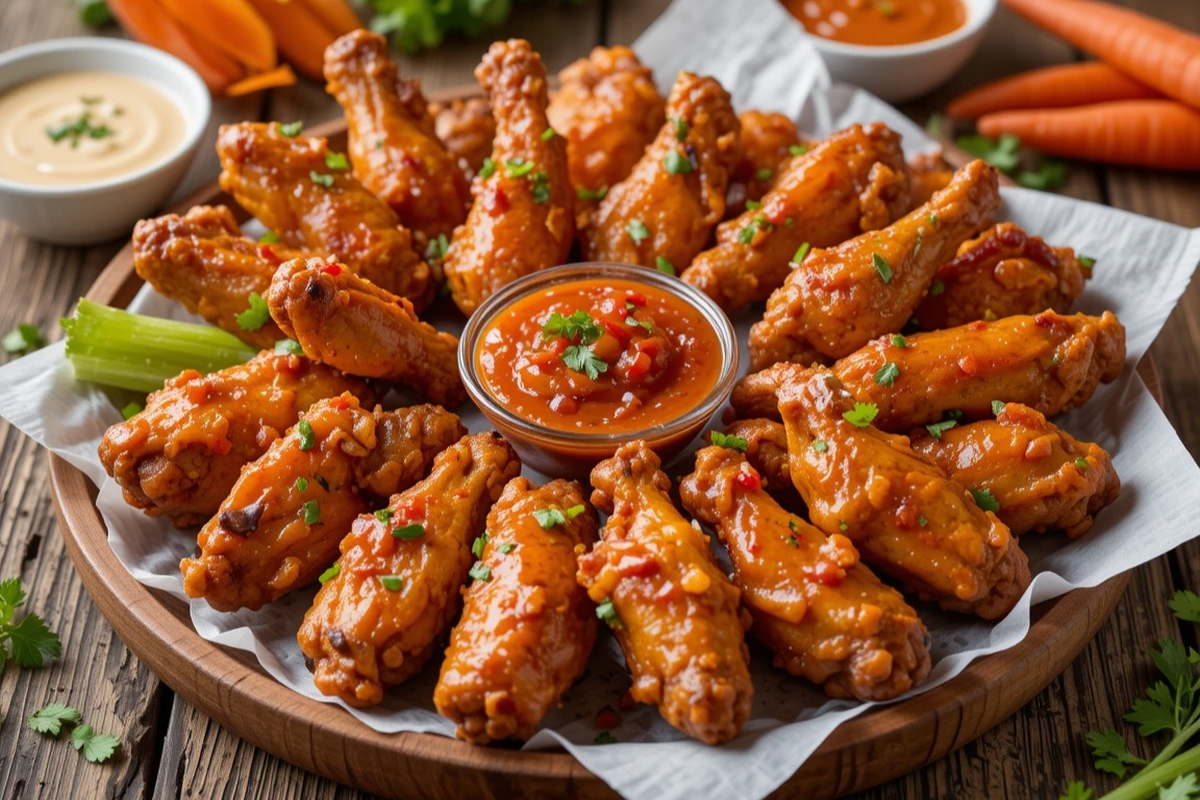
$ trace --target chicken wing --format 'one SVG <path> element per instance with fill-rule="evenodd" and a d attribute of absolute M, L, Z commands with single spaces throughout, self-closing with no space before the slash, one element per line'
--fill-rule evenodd
<path fill-rule="evenodd" d="M 802 247 L 832 247 L 860 233 L 884 227 L 905 212 L 908 201 L 908 188 L 899 135 L 879 123 L 865 127 L 855 125 L 836 133 L 805 152 L 790 159 L 759 204 L 717 228 L 717 246 L 700 253 L 681 277 L 704 292 L 730 314 L 750 303 L 764 300 L 786 280 Z"/>
<path fill-rule="evenodd" d="M 355 464 L 355 482 L 361 488 L 378 497 L 388 497 L 413 485 L 427 473 L 434 456 L 467 434 L 458 416 L 436 405 L 418 405 L 383 412 L 378 406 L 373 413 L 375 445 L 366 456 Z"/>
<path fill-rule="evenodd" d="M 458 737 L 478 745 L 510 738 L 528 739 L 544 716 L 585 669 L 596 635 L 595 607 L 576 580 L 576 550 L 583 551 L 596 540 L 597 514 L 584 503 L 579 483 L 557 480 L 538 488 L 520 476 L 511 480 L 487 518 L 487 534 L 477 541 L 476 579 L 465 592 L 462 617 L 454 628 L 433 698 L 439 712 L 456 723 Z"/>
<path fill-rule="evenodd" d="M 371 193 L 348 171 L 348 165 L 327 147 L 326 139 L 293 135 L 286 125 L 248 122 L 221 126 L 216 146 L 223 170 L 220 177 L 220 187 L 276 234 L 289 247 L 329 254 L 378 286 L 410 300 L 418 311 L 426 306 L 436 289 L 429 267 L 413 249 L 412 236 L 389 206 Z"/>
<path fill-rule="evenodd" d="M 429 477 L 404 492 L 393 495 L 386 509 L 357 518 L 340 546 L 341 556 L 331 578 L 319 591 L 299 630 L 298 640 L 318 690 L 358 708 L 380 704 L 385 688 L 399 684 L 416 673 L 436 650 L 437 640 L 448 630 L 460 607 L 460 591 L 472 566 L 471 541 L 483 532 L 487 514 L 508 480 L 517 474 L 521 465 L 508 444 L 494 432 L 467 436 L 437 456 Z"/>
<path fill-rule="evenodd" d="M 668 120 L 625 180 L 611 187 L 597 208 L 591 212 L 581 233 L 584 257 L 588 260 L 638 264 L 667 271 L 684 269 L 704 247 L 714 226 L 723 218 L 729 175 L 739 155 L 738 123 L 727 92 L 714 79 L 681 72 L 666 104 Z"/>
<path fill-rule="evenodd" d="M 725 219 L 736 217 L 746 206 L 747 201 L 759 201 L 791 161 L 792 157 L 807 150 L 808 144 L 802 145 L 796 124 L 784 114 L 749 110 L 738 114 L 740 129 L 740 156 L 732 171 L 727 196 Z"/>
<path fill-rule="evenodd" d="M 912 432 L 912 448 L 935 463 L 962 486 L 990 492 L 999 505 L 996 515 L 1015 535 L 1061 529 L 1073 538 L 1088 532 L 1095 514 L 1118 498 L 1121 484 L 1108 453 L 1097 444 L 1078 441 L 1033 409 L 1017 403 L 1007 403 L 995 419 L 940 430 L 936 437 L 924 428 Z"/>
<path fill-rule="evenodd" d="M 879 410 L 874 425 L 891 432 L 906 432 L 922 425 L 940 422 L 947 412 L 960 412 L 968 419 L 990 418 L 993 400 L 1023 403 L 1048 416 L 1084 405 L 1100 382 L 1112 382 L 1122 371 L 1125 358 L 1125 330 L 1111 311 L 1099 317 L 1046 312 L 1033 316 L 1018 316 L 907 336 L 895 334 L 879 338 L 833 365 L 832 371 L 858 401 L 874 403 Z M 781 387 L 804 373 L 799 364 L 781 364 L 746 376 L 735 386 L 731 400 L 737 416 L 779 418 L 778 400 Z"/>
<path fill-rule="evenodd" d="M 694 472 L 682 480 L 682 503 L 691 514 L 715 528 L 733 560 L 735 578 L 753 620 L 752 632 L 775 656 L 775 665 L 818 684 L 832 697 L 851 697 L 866 701 L 891 699 L 920 683 L 930 672 L 929 638 L 925 626 L 897 590 L 884 585 L 859 559 L 859 554 L 843 534 L 828 535 L 782 508 L 763 489 L 759 476 L 741 453 L 722 447 L 707 447 L 697 452 Z"/>
<path fill-rule="evenodd" d="M 936 192 L 946 187 L 954 177 L 955 168 L 945 160 L 941 154 L 922 154 L 914 157 L 908 161 L 908 170 L 910 181 L 910 208 L 916 208 L 928 202 Z"/>
<path fill-rule="evenodd" d="M 982 510 L 970 493 L 912 450 L 907 437 L 882 433 L 858 413 L 851 396 L 827 368 L 812 368 L 782 389 L 779 405 L 787 431 L 791 478 L 808 505 L 811 521 L 828 535 L 843 534 L 853 542 L 867 563 L 898 578 L 910 590 L 949 609 L 993 619 L 1007 615 L 1031 581 L 1028 561 L 1008 529 L 992 512 Z"/>
<path fill-rule="evenodd" d="M 190 311 L 258 348 L 269 348 L 285 336 L 272 321 L 255 330 L 243 329 L 236 317 L 250 307 L 250 294 L 265 295 L 275 269 L 283 260 L 303 255 L 279 244 L 260 243 L 242 234 L 230 210 L 223 206 L 195 206 L 184 215 L 170 214 L 137 222 L 133 236 L 133 260 L 138 275 L 162 295 L 180 302 Z"/>
<path fill-rule="evenodd" d="M 356 178 L 394 210 L 403 226 L 430 239 L 449 234 L 465 220 L 470 204 L 470 188 L 453 155 L 427 126 L 431 120 L 418 88 L 411 84 L 401 85 L 396 64 L 389 59 L 387 40 L 382 36 L 360 28 L 339 38 L 324 51 L 326 88 L 344 110 L 348 125 L 348 150 Z"/>
<path fill-rule="evenodd" d="M 437 453 L 456 442 L 464 432 L 456 416 L 433 405 L 373 414 L 348 393 L 314 403 L 284 437 L 276 440 L 262 457 L 246 466 L 216 515 L 205 524 L 198 536 L 199 556 L 181 561 L 185 592 L 191 597 L 202 597 L 215 610 L 255 609 L 315 580 L 337 556 L 339 544 L 356 517 L 369 509 L 372 499 L 359 491 L 364 461 L 384 445 L 377 420 L 384 414 L 408 420 L 418 432 L 417 438 L 391 442 L 391 454 L 409 463 L 393 483 L 398 491 L 418 482 Z M 441 435 L 426 439 L 419 436 L 423 426 Z"/>
<path fill-rule="evenodd" d="M 1033 314 L 1049 309 L 1064 314 L 1083 291 L 1085 281 L 1091 277 L 1091 269 L 1068 248 L 1049 247 L 1041 238 L 1029 235 L 1013 223 L 1000 223 L 960 246 L 956 257 L 939 268 L 929 293 L 916 308 L 913 317 L 919 330 L 929 330 L 956 326 L 982 319 L 992 319 L 1021 314 Z"/>
<path fill-rule="evenodd" d="M 634 701 L 656 704 L 665 720 L 693 738 L 712 745 L 734 738 L 748 717 L 753 694 L 744 634 L 750 619 L 740 607 L 740 593 L 720 569 L 709 548 L 707 538 L 684 519 L 669 499 L 670 479 L 659 469 L 660 459 L 640 440 L 621 446 L 615 456 L 597 465 L 591 475 L 593 504 L 609 515 L 601 542 L 579 560 L 578 579 L 599 606 L 598 613 L 610 623 L 634 680 L 629 693 Z"/>
<path fill-rule="evenodd" d="M 464 225 L 456 231 L 442 265 L 454 300 L 463 313 L 470 314 L 484 298 L 523 275 L 567 262 L 574 235 L 573 191 L 569 179 L 565 139 L 553 132 L 546 116 L 547 94 L 545 69 L 538 55 L 524 39 L 493 43 L 475 74 L 489 99 L 497 125 L 491 160 L 478 174 L 473 189 L 476 200 Z"/>
<path fill-rule="evenodd" d="M 126 502 L 152 516 L 166 516 L 179 528 L 204 522 L 214 515 L 234 485 L 243 466 L 256 459 L 316 401 L 349 392 L 365 403 L 374 403 L 374 394 L 364 382 L 339 373 L 331 368 L 300 357 L 264 351 L 248 362 L 206 375 L 188 369 L 148 396 L 144 411 L 107 429 L 99 448 L 99 458 L 108 473 L 121 487 Z"/>
<path fill-rule="evenodd" d="M 961 169 L 947 188 L 936 193 L 930 202 L 882 230 L 866 233 L 830 249 L 814 251 L 801 261 L 768 301 L 763 320 L 753 326 L 750 335 L 751 368 L 762 369 L 781 361 L 809 364 L 815 360 L 840 358 L 853 352 L 878 335 L 901 330 L 930 285 L 938 267 L 952 258 L 959 245 L 983 227 L 1000 204 L 997 171 L 979 159 Z"/>
<path fill-rule="evenodd" d="M 430 104 L 430 112 L 435 115 L 436 134 L 445 145 L 447 150 L 459 160 L 459 167 L 463 169 L 465 177 L 473 178 L 491 152 L 496 129 L 496 123 L 487 100 L 480 98 L 469 98 L 465 100 L 456 99 L 446 104 Z"/>
<path fill-rule="evenodd" d="M 665 102 L 655 86 L 651 70 L 642 65 L 635 53 L 626 46 L 595 47 L 587 58 L 578 59 L 559 73 L 559 87 L 551 96 L 547 112 L 553 128 L 567 139 L 571 184 L 585 198 L 602 193 L 626 178 L 665 122 Z"/>
<path fill-rule="evenodd" d="M 466 397 L 457 366 L 457 338 L 418 320 L 409 301 L 396 296 L 343 268 L 320 259 L 296 259 L 281 266 L 274 276 L 266 298 L 271 315 L 282 330 L 299 343 L 309 357 L 355 375 L 396 381 L 449 408 L 457 407 Z"/>

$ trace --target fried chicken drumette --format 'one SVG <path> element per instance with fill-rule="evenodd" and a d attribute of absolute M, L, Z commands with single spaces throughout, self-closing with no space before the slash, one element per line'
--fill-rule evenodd
<path fill-rule="evenodd" d="M 930 669 L 927 630 L 897 590 L 884 585 L 860 560 L 853 544 L 841 533 L 830 536 L 782 508 L 764 490 L 758 474 L 741 453 L 724 447 L 705 447 L 696 453 L 695 470 L 682 481 L 681 496 L 685 509 L 716 530 L 734 562 L 734 577 L 753 620 L 751 631 L 774 654 L 776 665 L 818 684 L 832 697 L 851 697 L 866 701 L 891 699 L 924 680 Z"/>
<path fill-rule="evenodd" d="M 793 156 L 806 151 L 811 143 L 802 143 L 796 124 L 785 114 L 748 110 L 738 114 L 740 129 L 740 157 L 732 170 L 727 198 L 726 219 L 738 216 L 746 207 L 747 202 L 759 201 L 789 164 Z"/>
<path fill-rule="evenodd" d="M 753 693 L 744 634 L 750 619 L 740 607 L 740 593 L 721 570 L 710 551 L 707 539 L 682 517 L 669 498 L 670 480 L 659 468 L 660 460 L 641 440 L 622 445 L 613 457 L 596 465 L 591 475 L 594 505 L 610 515 L 599 543 L 579 560 L 578 579 L 612 627 L 634 681 L 629 693 L 634 701 L 656 704 L 664 719 L 688 735 L 711 745 L 736 737 L 748 717 Z"/>
<path fill-rule="evenodd" d="M 595 540 L 598 522 L 594 510 L 585 504 L 579 484 L 559 479 L 538 488 L 522 477 L 511 480 L 488 516 L 486 536 L 478 540 L 476 579 L 465 592 L 462 617 L 454 627 L 434 695 L 437 711 L 457 723 L 457 736 L 478 745 L 509 738 L 528 739 L 544 716 L 585 669 L 596 635 L 596 608 L 576 579 L 576 551 L 586 550 Z"/>
<path fill-rule="evenodd" d="M 418 87 L 400 82 L 397 66 L 389 57 L 387 39 L 362 28 L 340 37 L 324 51 L 324 73 L 328 91 L 344 110 L 348 125 L 348 150 L 356 178 L 394 210 L 403 226 L 431 238 L 449 234 L 465 220 L 470 204 L 470 188 L 453 155 L 431 129 L 432 121 Z"/>
<path fill-rule="evenodd" d="M 365 383 L 321 364 L 295 356 L 264 351 L 248 362 L 205 375 L 188 369 L 148 396 L 144 411 L 107 429 L 99 448 L 99 457 L 109 475 L 120 485 L 126 502 L 152 516 L 166 516 L 179 528 L 204 522 L 214 515 L 234 485 L 243 466 L 260 457 L 276 439 L 297 421 L 301 412 L 320 399 L 350 392 L 365 403 L 374 403 L 374 394 Z"/>
<path fill-rule="evenodd" d="M 480 170 L 473 187 L 475 202 L 465 223 L 455 233 L 443 263 L 452 298 L 463 313 L 470 314 L 484 298 L 523 275 L 565 263 L 574 238 L 574 194 L 569 178 L 565 138 L 552 133 L 546 114 L 547 100 L 546 72 L 540 58 L 524 39 L 493 43 L 475 74 L 490 101 L 497 126 L 489 169 Z"/>
<path fill-rule="evenodd" d="M 473 178 L 491 152 L 496 129 L 496 123 L 487 100 L 483 98 L 454 99 L 447 104 L 430 104 L 429 111 L 435 116 L 436 134 L 445 145 L 447 150 L 459 160 L 459 165 L 468 179 Z"/>
<path fill-rule="evenodd" d="M 299 630 L 298 641 L 319 690 L 358 708 L 380 704 L 385 689 L 398 684 L 415 674 L 435 651 L 439 638 L 448 630 L 461 605 L 460 592 L 473 562 L 471 543 L 484 529 L 487 514 L 506 484 L 521 468 L 510 446 L 494 432 L 467 436 L 438 455 L 428 478 L 391 498 L 386 510 L 358 517 L 340 545 L 341 554 L 335 573 L 319 591 Z"/>

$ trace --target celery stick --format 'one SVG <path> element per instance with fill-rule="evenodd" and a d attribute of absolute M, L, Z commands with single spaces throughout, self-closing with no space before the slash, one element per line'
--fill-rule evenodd
<path fill-rule="evenodd" d="M 254 356 L 257 351 L 228 332 L 212 326 L 192 324 L 135 314 L 80 299 L 74 317 L 60 320 L 66 332 L 66 354 L 73 366 L 77 380 L 144 392 L 157 390 L 169 379 L 190 368 L 206 373 L 244 362 Z"/>

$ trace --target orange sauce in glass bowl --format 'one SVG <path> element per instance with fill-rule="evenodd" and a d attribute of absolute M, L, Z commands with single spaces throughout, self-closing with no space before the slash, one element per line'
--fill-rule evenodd
<path fill-rule="evenodd" d="M 944 36 L 963 26 L 966 21 L 966 10 L 962 0 L 781 0 L 788 11 L 801 22 L 810 33 L 834 41 L 856 44 L 883 46 L 911 44 Z"/>

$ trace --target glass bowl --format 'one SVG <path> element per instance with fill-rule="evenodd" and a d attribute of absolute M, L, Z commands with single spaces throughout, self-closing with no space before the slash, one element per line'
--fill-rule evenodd
<path fill-rule="evenodd" d="M 586 477 L 595 464 L 612 455 L 621 444 L 642 438 L 665 461 L 691 443 L 728 399 L 738 373 L 739 351 L 733 326 L 726 315 L 706 295 L 675 277 L 648 268 L 623 264 L 594 262 L 562 266 L 526 275 L 485 300 L 470 317 L 459 341 L 458 366 L 469 395 L 488 420 L 515 448 L 524 464 L 547 475 L 563 477 Z M 527 419 L 509 409 L 487 389 L 478 361 L 478 354 L 485 332 L 518 302 L 557 286 L 598 279 L 628 281 L 662 290 L 695 309 L 717 337 L 721 358 L 721 364 L 694 364 L 691 368 L 718 370 L 715 383 L 707 395 L 668 422 L 620 432 L 559 430 Z"/>

